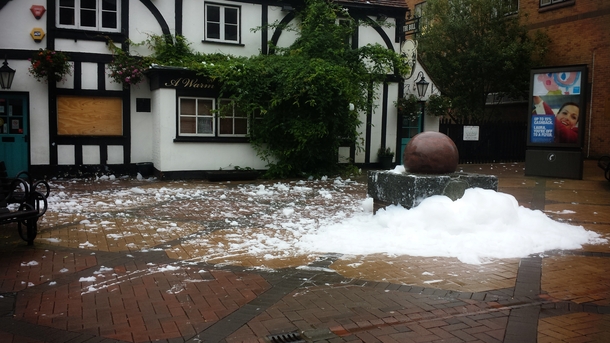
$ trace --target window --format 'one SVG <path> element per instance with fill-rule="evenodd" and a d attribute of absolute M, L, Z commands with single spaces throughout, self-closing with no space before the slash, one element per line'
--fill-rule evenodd
<path fill-rule="evenodd" d="M 224 42 L 238 43 L 240 38 L 240 8 L 236 7 L 212 4 L 206 4 L 205 9 L 205 30 L 204 34 L 205 40 Z"/>
<path fill-rule="evenodd" d="M 507 7 L 507 14 L 513 14 L 518 13 L 519 5 L 519 0 L 504 0 L 505 4 Z"/>
<path fill-rule="evenodd" d="M 417 34 L 421 34 L 420 35 L 424 33 L 428 24 L 426 19 L 422 17 L 424 17 L 425 10 L 426 6 L 426 2 L 422 2 L 417 4 L 414 6 L 414 18 L 418 18 L 418 21 Z"/>
<path fill-rule="evenodd" d="M 236 108 L 233 101 L 226 99 L 217 100 L 209 98 L 203 98 L 181 97 L 179 100 L 179 134 L 182 136 L 219 137 L 245 137 L 248 132 L 248 120 L 247 116 Z"/>
<path fill-rule="evenodd" d="M 71 136 L 123 136 L 123 114 L 122 110 L 123 104 L 121 98 L 92 97 L 72 96 L 57 96 L 57 134 Z"/>
<path fill-rule="evenodd" d="M 59 0 L 57 3 L 57 27 L 97 31 L 119 31 L 119 14 L 120 0 Z"/>
<path fill-rule="evenodd" d="M 179 112 L 180 116 L 179 125 L 179 131 L 181 135 L 193 135 L 214 136 L 214 117 L 213 113 L 214 103 L 214 99 L 182 98 L 179 99 Z"/>
<path fill-rule="evenodd" d="M 222 99 L 218 102 L 220 103 L 219 118 L 219 136 L 245 136 L 248 132 L 248 119 L 245 113 L 242 112 L 237 109 L 233 101 Z"/>
<path fill-rule="evenodd" d="M 567 2 L 568 1 L 573 1 L 571 0 L 540 0 L 540 7 L 543 7 L 559 3 Z"/>

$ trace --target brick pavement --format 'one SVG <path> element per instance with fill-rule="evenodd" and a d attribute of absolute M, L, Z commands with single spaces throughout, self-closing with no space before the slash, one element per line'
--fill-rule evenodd
<path fill-rule="evenodd" d="M 279 203 L 301 202 L 319 207 L 308 207 L 311 219 L 345 208 L 345 203 L 364 196 L 365 184 L 333 188 L 332 181 L 311 184 L 312 192 L 255 203 L 247 192 L 224 196 L 226 190 L 240 188 L 240 183 L 172 182 L 139 183 L 132 180 L 105 182 L 64 180 L 54 182 L 54 192 L 69 193 L 62 204 L 50 210 L 41 223 L 39 236 L 32 248 L 25 245 L 11 226 L 0 227 L 0 342 L 292 342 L 610 342 L 609 270 L 610 244 L 592 245 L 571 251 L 553 251 L 527 258 L 495 260 L 483 265 L 468 265 L 451 258 L 428 258 L 405 256 L 291 256 L 269 259 L 245 250 L 228 257 L 220 251 L 205 260 L 196 258 L 203 249 L 217 249 L 232 242 L 235 226 L 245 225 L 244 220 L 257 220 L 263 231 Z M 557 220 L 567 220 L 610 238 L 610 186 L 593 161 L 585 161 L 584 180 L 549 179 L 523 176 L 523 164 L 463 165 L 464 171 L 499 175 L 499 190 L 514 195 L 522 206 L 542 210 Z M 185 197 L 180 193 L 145 192 L 160 187 L 182 188 L 205 197 Z M 318 192 L 334 192 L 332 197 L 313 196 Z M 88 207 L 88 211 L 70 211 L 70 207 Z"/>

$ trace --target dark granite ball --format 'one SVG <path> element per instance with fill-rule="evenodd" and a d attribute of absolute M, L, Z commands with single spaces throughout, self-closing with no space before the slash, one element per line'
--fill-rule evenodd
<path fill-rule="evenodd" d="M 418 134 L 411 138 L 404 151 L 403 158 L 403 164 L 407 172 L 422 174 L 441 174 L 452 173 L 456 170 L 459 158 L 458 150 L 454 142 L 446 135 L 440 132 L 426 131 Z"/>

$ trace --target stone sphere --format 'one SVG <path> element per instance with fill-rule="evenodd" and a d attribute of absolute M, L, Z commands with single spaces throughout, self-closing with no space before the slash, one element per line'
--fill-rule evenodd
<path fill-rule="evenodd" d="M 404 151 L 403 158 L 403 164 L 406 170 L 411 173 L 426 174 L 443 174 L 455 172 L 459 159 L 459 155 L 457 147 L 450 137 L 440 132 L 427 131 L 418 134 L 411 138 Z"/>

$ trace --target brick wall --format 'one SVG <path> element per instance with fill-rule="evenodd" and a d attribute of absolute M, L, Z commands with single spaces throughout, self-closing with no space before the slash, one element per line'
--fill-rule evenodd
<path fill-rule="evenodd" d="M 610 0 L 575 0 L 540 9 L 538 0 L 519 0 L 519 15 L 524 24 L 532 31 L 539 30 L 545 31 L 552 41 L 546 56 L 545 66 L 551 67 L 558 66 L 586 64 L 588 68 L 588 82 L 591 92 L 586 106 L 587 122 L 584 151 L 587 158 L 596 158 L 603 155 L 610 155 Z M 412 10 L 421 0 L 405 0 Z"/>
<path fill-rule="evenodd" d="M 587 101 L 587 122 L 584 151 L 587 157 L 594 158 L 604 155 L 610 155 L 610 81 L 610 25 L 610 1 L 604 0 L 577 0 L 553 7 L 539 9 L 538 1 L 527 1 L 521 0 L 519 12 L 524 23 L 532 30 L 543 30 L 552 40 L 545 62 L 547 66 L 557 66 L 581 64 L 586 64 L 588 68 L 588 85 L 591 92 Z"/>

